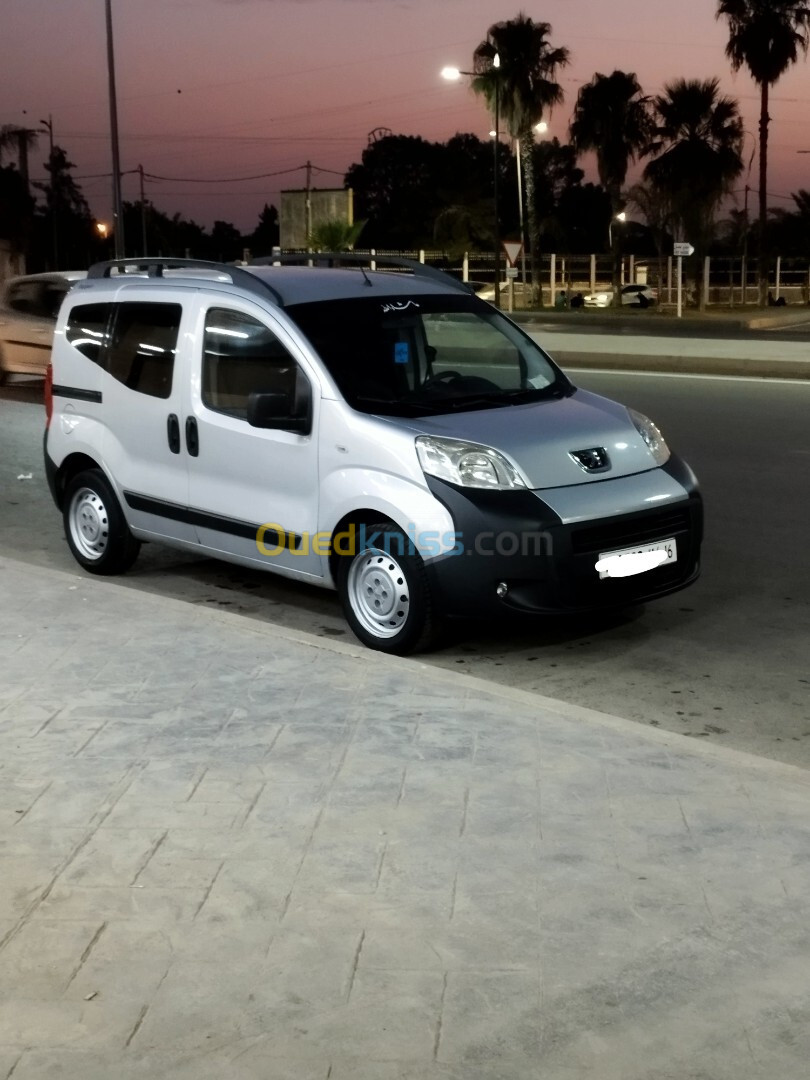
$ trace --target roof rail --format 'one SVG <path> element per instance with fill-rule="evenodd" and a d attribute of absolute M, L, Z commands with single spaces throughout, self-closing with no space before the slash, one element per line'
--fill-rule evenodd
<path fill-rule="evenodd" d="M 302 253 L 275 255 L 253 258 L 248 265 L 257 266 L 282 265 L 325 265 L 331 267 L 342 264 L 367 264 L 374 263 L 376 267 L 381 266 L 409 270 L 413 275 L 428 278 L 467 293 L 473 291 L 467 284 L 442 271 L 412 259 L 398 256 L 370 255 L 353 252 L 304 252 Z"/>
<path fill-rule="evenodd" d="M 229 277 L 232 284 L 237 285 L 247 291 L 255 293 L 266 299 L 269 294 L 278 305 L 283 307 L 282 297 L 271 285 L 256 275 L 238 266 L 214 261 L 178 258 L 148 257 L 135 257 L 106 261 L 93 264 L 88 271 L 88 279 L 112 278 L 114 269 L 120 271 L 124 277 L 127 271 L 145 273 L 151 278 L 163 278 L 165 270 L 210 270 Z"/>

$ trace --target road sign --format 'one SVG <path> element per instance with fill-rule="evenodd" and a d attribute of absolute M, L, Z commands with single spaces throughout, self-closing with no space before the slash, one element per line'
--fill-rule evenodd
<path fill-rule="evenodd" d="M 694 246 L 687 242 L 675 242 L 673 246 L 673 255 L 676 257 L 680 257 L 691 256 L 694 252 Z"/>
<path fill-rule="evenodd" d="M 518 267 L 510 266 L 505 268 L 505 275 L 507 279 L 516 279 L 518 275 Z"/>
<path fill-rule="evenodd" d="M 521 254 L 523 245 L 519 242 L 503 242 L 503 248 L 510 266 L 514 267 L 517 263 L 517 261 Z"/>

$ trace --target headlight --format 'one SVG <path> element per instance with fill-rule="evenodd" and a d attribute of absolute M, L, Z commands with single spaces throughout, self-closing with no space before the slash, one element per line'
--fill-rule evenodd
<path fill-rule="evenodd" d="M 511 463 L 495 449 L 479 444 L 419 435 L 416 439 L 416 448 L 420 464 L 425 474 L 431 475 L 462 487 L 502 490 L 526 487 L 525 482 Z"/>
<path fill-rule="evenodd" d="M 661 432 L 655 423 L 643 414 L 629 408 L 628 412 L 632 421 L 651 453 L 657 465 L 664 465 L 670 457 L 670 450 Z"/>

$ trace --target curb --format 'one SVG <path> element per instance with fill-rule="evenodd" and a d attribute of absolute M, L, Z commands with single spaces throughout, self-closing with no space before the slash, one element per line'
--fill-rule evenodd
<path fill-rule="evenodd" d="M 16 577 L 29 576 L 51 579 L 53 592 L 61 585 L 72 590 L 108 590 L 139 604 L 178 612 L 188 618 L 188 607 L 195 607 L 198 617 L 232 630 L 261 637 L 291 642 L 306 648 L 317 649 L 364 663 L 397 671 L 410 670 L 418 681 L 427 677 L 458 690 L 458 697 L 465 691 L 477 699 L 484 695 L 498 700 L 510 702 L 533 711 L 545 711 L 562 719 L 590 726 L 596 726 L 627 737 L 631 736 L 703 761 L 712 760 L 739 770 L 770 774 L 810 792 L 810 770 L 727 747 L 695 742 L 675 733 L 542 695 L 489 682 L 475 676 L 457 673 L 410 658 L 395 658 L 355 645 L 318 637 L 305 631 L 292 630 L 227 612 L 190 604 L 185 601 L 125 587 L 111 580 L 31 565 L 0 555 L 0 574 L 9 569 Z"/>
<path fill-rule="evenodd" d="M 588 353 L 553 350 L 552 357 L 563 369 L 616 370 L 643 372 L 716 376 L 729 376 L 806 381 L 810 380 L 810 346 L 808 346 L 809 361 L 771 359 L 767 360 L 667 355 L 651 355 L 641 356 L 625 353 Z"/>

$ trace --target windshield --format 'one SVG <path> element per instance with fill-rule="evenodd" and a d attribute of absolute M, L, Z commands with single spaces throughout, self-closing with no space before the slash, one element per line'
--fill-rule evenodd
<path fill-rule="evenodd" d="M 408 417 L 513 405 L 569 394 L 573 387 L 537 344 L 496 310 L 470 296 L 429 295 L 425 296 L 383 297 L 308 303 L 289 306 L 287 311 L 316 349 L 349 404 L 361 412 Z"/>

